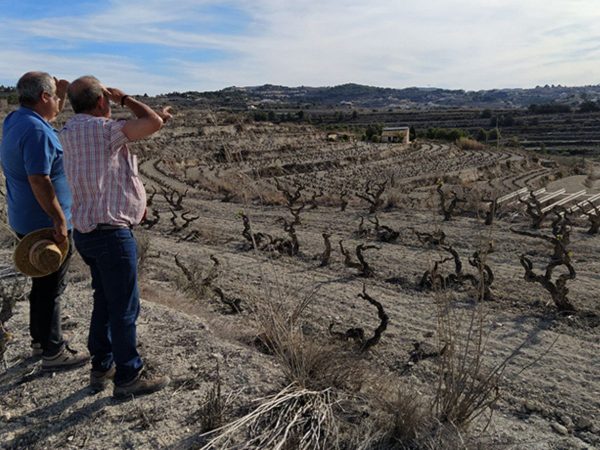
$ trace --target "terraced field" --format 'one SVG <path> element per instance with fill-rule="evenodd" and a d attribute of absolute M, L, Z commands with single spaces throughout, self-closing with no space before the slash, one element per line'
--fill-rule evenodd
<path fill-rule="evenodd" d="M 477 311 L 486 337 L 482 365 L 488 369 L 513 355 L 499 385 L 500 400 L 493 408 L 493 421 L 478 420 L 465 435 L 464 448 L 579 449 L 600 447 L 600 347 L 598 336 L 600 329 L 598 236 L 585 234 L 584 221 L 576 223 L 570 236 L 577 278 L 569 282 L 569 296 L 578 311 L 560 315 L 544 288 L 526 281 L 518 255 L 528 253 L 538 271 L 553 252 L 542 240 L 512 233 L 511 227 L 528 230 L 529 219 L 521 209 L 487 227 L 472 209 L 473 201 L 460 204 L 452 220 L 444 221 L 437 208 L 437 187 L 463 195 L 500 196 L 524 187 L 534 190 L 557 178 L 556 170 L 538 165 L 529 154 L 510 149 L 463 150 L 451 144 L 419 141 L 409 146 L 327 141 L 323 133 L 308 126 L 226 123 L 225 117 L 201 111 L 184 111 L 154 139 L 135 145 L 143 161 L 139 170 L 152 200 L 149 209 L 160 217 L 157 223 L 140 231 L 147 245 L 141 285 L 144 300 L 168 307 L 149 306 L 150 314 L 142 317 L 142 342 L 149 342 L 146 349 L 164 370 L 173 372 L 180 383 L 146 400 L 136 399 L 133 405 L 105 405 L 109 412 L 100 414 L 94 404 L 109 401 L 104 397 L 72 400 L 68 416 L 47 392 L 60 397 L 75 396 L 54 388 L 51 378 L 33 379 L 36 404 L 19 404 L 23 383 L 10 372 L 1 391 L 0 408 L 11 408 L 12 420 L 1 424 L 10 436 L 8 449 L 31 441 L 40 448 L 47 444 L 27 434 L 28 426 L 43 434 L 37 409 L 44 407 L 50 417 L 63 420 L 53 433 L 57 442 L 72 442 L 73 447 L 88 442 L 78 430 L 96 426 L 103 430 L 99 443 L 109 448 L 143 447 L 199 448 L 208 441 L 199 433 L 197 413 L 214 378 L 198 376 L 199 367 L 207 371 L 215 357 L 221 362 L 222 389 L 234 398 L 229 420 L 249 410 L 251 401 L 280 389 L 285 380 L 277 358 L 256 346 L 256 312 L 266 299 L 285 307 L 311 298 L 301 320 L 305 339 L 325 344 L 336 340 L 331 331 L 360 327 L 370 336 L 379 324 L 376 309 L 357 296 L 364 289 L 383 306 L 390 321 L 378 344 L 358 358 L 372 376 L 358 398 L 402 386 L 424 401 L 434 394 L 439 374 L 439 356 L 413 361 L 415 345 L 441 351 L 440 318 L 449 307 L 457 316 L 456 327 L 464 330 L 471 312 Z M 418 286 L 423 276 L 437 261 L 442 274 L 452 273 L 453 265 L 442 247 L 422 244 L 417 234 L 441 232 L 462 258 L 466 272 L 477 273 L 466 261 L 475 252 L 494 243 L 486 262 L 494 272 L 491 301 L 477 302 L 477 291 L 466 285 L 435 292 Z M 239 299 L 242 311 L 235 315 L 212 294 L 196 300 L 185 287 L 175 257 L 188 268 L 208 272 L 213 255 L 221 263 L 215 283 L 228 299 Z M 249 219 L 252 233 L 288 240 L 291 212 L 284 192 L 292 196 L 301 187 L 295 206 L 305 205 L 294 228 L 299 247 L 293 255 L 274 246 L 255 250 L 243 234 L 243 214 Z M 387 183 L 376 215 L 379 223 L 398 233 L 394 240 L 382 240 L 366 202 L 355 194 L 365 194 L 365 183 Z M 91 295 L 87 278 L 82 274 L 69 292 L 69 313 L 78 320 L 85 319 L 88 309 L 78 306 Z M 353 250 L 360 245 L 376 245 L 363 254 L 371 269 L 369 276 L 360 276 Z M 27 339 L 26 328 L 15 332 L 20 344 L 9 355 L 17 367 Z M 329 234 L 333 249 L 328 264 L 322 264 L 323 234 Z M 339 246 L 340 239 L 355 264 L 348 266 Z M 355 423 L 366 422 L 376 413 L 364 410 Z M 22 307 L 14 323 L 24 324 L 26 315 Z M 125 417 L 147 417 L 147 427 Z M 341 191 L 350 203 L 341 208 Z M 82 374 L 68 378 L 75 386 Z M 540 232 L 550 234 L 548 220 Z M 197 217 L 183 227 L 185 217 Z M 352 342 L 340 343 L 352 351 Z"/>
<path fill-rule="evenodd" d="M 235 127 L 209 127 L 212 131 L 205 134 L 173 132 L 145 146 L 144 155 L 148 157 L 144 171 L 151 165 L 168 178 L 174 178 L 203 192 L 209 198 L 257 198 L 256 191 L 275 194 L 273 178 L 291 184 L 299 184 L 312 191 L 322 193 L 322 202 L 330 204 L 341 191 L 360 191 L 368 180 L 374 184 L 389 180 L 388 191 L 390 195 L 409 195 L 414 188 L 434 188 L 439 181 L 453 185 L 474 187 L 501 195 L 521 187 L 537 188 L 552 177 L 552 171 L 533 162 L 530 156 L 520 151 L 506 149 L 464 150 L 449 144 L 430 142 L 416 142 L 407 147 L 397 144 L 376 144 L 360 142 L 327 142 L 324 134 L 313 128 L 308 133 L 303 126 L 281 126 L 274 132 L 271 125 L 247 125 L 237 132 Z M 160 154 L 154 157 L 154 148 L 161 148 Z"/>
<path fill-rule="evenodd" d="M 499 126 L 503 142 L 508 143 L 515 138 L 522 147 L 534 150 L 542 149 L 551 154 L 559 154 L 563 152 L 569 152 L 574 155 L 578 154 L 596 158 L 600 153 L 600 113 L 596 112 L 585 113 L 573 112 L 567 113 L 539 114 L 520 109 L 494 110 L 483 118 L 481 110 L 457 109 L 456 108 L 419 111 L 361 111 L 356 119 L 345 119 L 343 123 L 366 126 L 368 124 L 378 123 L 387 126 L 410 125 L 422 132 L 430 128 L 458 128 L 466 130 L 475 136 L 480 129 L 490 130 L 496 126 L 493 117 L 510 116 L 513 120 Z M 326 111 L 321 113 L 327 115 Z M 329 112 L 331 118 L 333 113 Z"/>

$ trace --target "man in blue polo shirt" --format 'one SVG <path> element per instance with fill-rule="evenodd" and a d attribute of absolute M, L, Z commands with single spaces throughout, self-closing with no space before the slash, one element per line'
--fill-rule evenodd
<path fill-rule="evenodd" d="M 3 124 L 3 137 L 0 146 L 0 160 L 6 180 L 8 214 L 9 224 L 19 237 L 41 228 L 54 228 L 54 240 L 59 243 L 67 239 L 71 240 L 70 231 L 70 217 L 71 197 L 63 167 L 63 152 L 56 131 L 50 124 L 63 108 L 69 83 L 65 80 L 59 80 L 43 72 L 28 72 L 19 79 L 17 89 L 21 107 L 7 116 Z M 68 256 L 57 272 L 46 276 L 32 279 L 32 288 L 29 296 L 30 306 L 30 331 L 34 355 L 42 355 L 42 368 L 47 371 L 84 365 L 88 357 L 69 348 L 64 341 L 61 328 L 60 297 L 66 286 L 66 276 L 72 251 L 70 247 Z"/>

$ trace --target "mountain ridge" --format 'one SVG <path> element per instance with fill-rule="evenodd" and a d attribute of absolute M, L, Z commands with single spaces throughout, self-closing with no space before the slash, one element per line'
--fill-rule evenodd
<path fill-rule="evenodd" d="M 417 87 L 395 88 L 371 86 L 354 83 L 347 83 L 342 85 L 318 87 L 304 86 L 290 87 L 281 85 L 267 84 L 256 86 L 231 86 L 221 90 L 200 92 L 190 91 L 182 93 L 185 97 L 228 100 L 226 103 L 242 103 L 248 106 L 268 103 L 277 104 L 299 104 L 380 108 L 384 107 L 405 109 L 441 107 L 506 108 L 526 108 L 533 104 L 541 104 L 554 103 L 577 106 L 584 102 L 600 100 L 600 85 L 577 86 L 573 87 L 554 85 L 537 86 L 533 88 L 505 88 L 471 91 L 460 89 L 448 89 L 432 87 Z M 179 92 L 166 95 L 181 95 Z"/>

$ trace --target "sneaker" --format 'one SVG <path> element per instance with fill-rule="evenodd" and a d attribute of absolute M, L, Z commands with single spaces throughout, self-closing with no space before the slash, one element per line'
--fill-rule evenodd
<path fill-rule="evenodd" d="M 104 390 L 113 379 L 116 371 L 114 366 L 109 369 L 105 371 L 96 371 L 92 370 L 90 376 L 90 383 L 89 385 L 93 392 L 99 392 Z"/>
<path fill-rule="evenodd" d="M 37 342 L 31 342 L 30 346 L 31 348 L 31 356 L 35 358 L 41 357 L 43 352 L 43 350 L 41 344 Z"/>
<path fill-rule="evenodd" d="M 168 376 L 152 376 L 146 371 L 142 369 L 134 379 L 127 383 L 115 387 L 113 393 L 113 397 L 119 399 L 149 394 L 161 390 L 169 384 L 170 380 Z"/>
<path fill-rule="evenodd" d="M 89 361 L 89 355 L 71 349 L 66 343 L 57 354 L 53 356 L 42 356 L 42 370 L 45 371 L 67 370 L 83 366 Z"/>

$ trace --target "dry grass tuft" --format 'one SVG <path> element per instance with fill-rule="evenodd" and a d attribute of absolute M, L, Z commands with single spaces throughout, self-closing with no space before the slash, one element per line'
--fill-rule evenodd
<path fill-rule="evenodd" d="M 484 361 L 486 333 L 483 328 L 483 318 L 480 307 L 474 307 L 467 318 L 461 316 L 456 309 L 444 303 L 439 306 L 438 327 L 440 343 L 440 348 L 444 348 L 439 360 L 438 386 L 433 406 L 436 415 L 442 423 L 448 423 L 460 428 L 465 428 L 482 414 L 489 410 L 499 398 L 499 385 L 508 360 L 503 361 L 500 365 L 489 368 L 485 366 Z"/>
<path fill-rule="evenodd" d="M 457 146 L 464 150 L 481 150 L 485 148 L 485 145 L 473 139 L 468 138 L 464 137 L 460 137 L 456 142 Z"/>
<path fill-rule="evenodd" d="M 259 332 L 259 339 L 278 360 L 284 373 L 286 383 L 295 384 L 304 388 L 314 390 L 320 390 L 330 388 L 357 388 L 362 384 L 364 368 L 357 356 L 339 346 L 324 340 L 318 336 L 308 336 L 304 333 L 301 320 L 304 313 L 314 298 L 316 291 L 312 291 L 307 297 L 296 303 L 288 302 L 282 298 L 275 302 L 263 300 L 256 305 L 255 315 Z"/>
<path fill-rule="evenodd" d="M 255 319 L 258 336 L 262 344 L 277 360 L 283 372 L 285 387 L 280 391 L 270 396 L 256 400 L 257 406 L 248 414 L 214 431 L 214 436 L 202 449 L 231 448 L 258 449 L 339 449 L 340 427 L 343 423 L 338 414 L 340 399 L 347 399 L 350 391 L 357 391 L 363 382 L 364 368 L 357 356 L 315 335 L 304 334 L 302 323 L 303 316 L 316 294 L 314 290 L 297 302 L 290 301 L 281 291 L 270 292 L 254 305 L 253 315 Z M 232 444 L 241 438 L 245 443 L 239 447 Z"/>
<path fill-rule="evenodd" d="M 386 422 L 381 424 L 382 429 L 390 428 L 381 441 L 385 442 L 399 444 L 407 446 L 420 444 L 424 433 L 430 428 L 433 421 L 430 411 L 420 396 L 408 390 L 404 387 L 400 387 L 387 399 L 382 399 L 382 408 L 386 413 Z"/>
<path fill-rule="evenodd" d="M 334 394 L 328 389 L 317 391 L 309 390 L 292 383 L 274 395 L 256 400 L 258 406 L 251 412 L 217 430 L 218 434 L 199 450 L 231 448 L 289 450 L 334 450 L 339 448 L 337 420 L 334 415 L 333 408 L 335 404 Z M 244 437 L 244 444 L 234 445 L 243 430 Z"/>
<path fill-rule="evenodd" d="M 485 327 L 486 319 L 483 300 L 486 296 L 483 267 L 487 255 L 483 255 L 483 264 L 479 266 L 479 279 L 478 300 L 471 308 L 464 312 L 438 291 L 436 297 L 438 313 L 438 348 L 442 349 L 438 363 L 438 378 L 436 394 L 432 406 L 435 415 L 440 422 L 461 430 L 465 429 L 479 417 L 489 412 L 488 425 L 492 417 L 493 408 L 500 397 L 500 387 L 505 370 L 518 354 L 526 342 L 517 347 L 505 358 L 494 364 L 488 364 L 487 359 L 488 350 L 487 345 L 491 332 Z"/>
<path fill-rule="evenodd" d="M 213 290 L 213 281 L 219 276 L 220 272 L 219 268 L 220 264 L 212 254 L 210 258 L 214 264 L 207 270 L 203 270 L 203 265 L 197 263 L 193 264 L 188 261 L 180 260 L 178 255 L 175 255 L 174 259 L 177 266 L 182 272 L 176 280 L 176 284 L 179 290 L 187 294 L 192 295 L 194 299 L 200 302 L 204 300 Z"/>
<path fill-rule="evenodd" d="M 226 403 L 222 393 L 222 382 L 218 364 L 217 362 L 216 371 L 216 379 L 213 384 L 204 395 L 202 403 L 197 413 L 200 423 L 200 429 L 202 433 L 210 432 L 222 426 L 224 422 Z"/>

